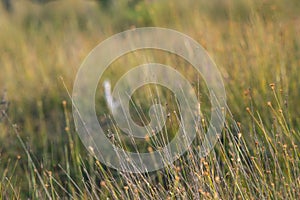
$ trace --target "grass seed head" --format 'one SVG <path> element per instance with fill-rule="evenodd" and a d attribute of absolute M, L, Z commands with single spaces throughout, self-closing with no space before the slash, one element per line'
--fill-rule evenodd
<path fill-rule="evenodd" d="M 270 107 L 272 107 L 272 103 L 269 101 L 268 100 L 267 105 Z"/>
<path fill-rule="evenodd" d="M 273 91 L 275 88 L 275 83 L 273 83 L 269 84 L 269 85 Z"/>

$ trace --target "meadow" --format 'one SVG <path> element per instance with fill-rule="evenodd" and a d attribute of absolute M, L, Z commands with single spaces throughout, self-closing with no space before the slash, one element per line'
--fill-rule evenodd
<path fill-rule="evenodd" d="M 300 108 L 299 104 L 300 94 L 299 70 L 300 64 L 300 4 L 298 0 L 268 0 L 258 1 L 244 0 L 208 1 L 130 0 L 110 1 L 76 0 L 62 0 L 40 3 L 22 0 L 13 2 L 13 8 L 9 13 L 1 6 L 0 13 L 0 193 L 0 199 L 212 199 L 300 199 Z M 112 35 L 126 30 L 146 26 L 164 27 L 179 31 L 193 38 L 202 45 L 216 63 L 222 75 L 227 95 L 226 120 L 224 128 L 215 147 L 206 157 L 200 158 L 197 154 L 197 143 L 183 156 L 165 168 L 151 173 L 128 173 L 115 170 L 103 165 L 90 154 L 80 140 L 76 132 L 72 115 L 72 103 L 70 96 L 77 71 L 84 59 L 95 46 Z M 110 120 L 109 111 L 103 97 L 102 82 L 109 77 L 113 85 L 129 68 L 119 66 L 134 66 L 140 62 L 150 61 L 154 60 L 174 66 L 192 83 L 202 105 L 201 109 L 203 117 L 199 124 L 204 132 L 209 127 L 210 106 L 205 82 L 193 70 L 187 63 L 175 57 L 167 56 L 159 51 L 131 53 L 113 63 L 99 83 L 96 99 L 96 108 L 100 123 Z M 146 113 L 154 97 L 144 90 L 138 90 L 134 97 L 139 107 L 138 113 Z M 155 150 L 155 144 L 164 145 L 157 137 L 154 141 L 138 144 L 139 151 L 148 152 Z M 176 108 L 170 91 L 161 90 L 166 98 L 161 100 L 168 103 L 170 112 L 175 114 Z M 169 137 L 178 127 L 178 123 L 171 122 L 166 130 Z M 133 110 L 135 121 L 148 120 L 147 115 L 143 119 Z M 108 123 L 107 130 L 114 129 L 113 125 Z"/>

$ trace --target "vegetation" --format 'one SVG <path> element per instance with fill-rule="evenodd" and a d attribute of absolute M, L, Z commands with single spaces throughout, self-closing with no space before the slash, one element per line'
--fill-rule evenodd
<path fill-rule="evenodd" d="M 3 93 L 0 108 L 0 199 L 44 199 L 48 198 L 101 199 L 235 199 L 300 199 L 300 115 L 299 99 L 300 95 L 299 71 L 300 59 L 300 5 L 298 0 L 283 1 L 279 0 L 253 1 L 249 0 L 173 1 L 132 1 L 118 0 L 106 7 L 99 1 L 63 0 L 42 4 L 37 4 L 30 1 L 12 1 L 13 11 L 7 12 L 1 8 L 0 15 L 0 97 Z M 201 44 L 215 61 L 223 76 L 227 94 L 228 106 L 225 127 L 214 149 L 208 156 L 201 158 L 197 155 L 197 143 L 183 156 L 171 165 L 155 172 L 134 174 L 117 171 L 104 166 L 87 151 L 79 139 L 72 120 L 72 107 L 69 95 L 78 69 L 84 58 L 99 42 L 120 31 L 142 26 L 154 26 L 171 28 L 189 35 Z M 199 124 L 204 132 L 209 124 L 210 107 L 204 82 L 201 77 L 196 76 L 190 65 L 179 59 L 158 51 L 149 52 L 145 51 L 131 53 L 113 63 L 104 75 L 114 84 L 123 73 L 129 69 L 120 66 L 134 66 L 144 61 L 155 60 L 174 66 L 193 83 L 195 90 L 199 96 L 203 117 Z M 134 97 L 139 113 L 146 113 L 152 100 L 163 96 L 152 96 L 145 90 L 138 90 Z M 97 98 L 97 113 L 101 124 L 110 120 L 109 113 L 103 97 L 103 90 L 101 86 L 104 78 L 99 83 Z M 162 142 L 158 138 L 139 145 L 140 151 L 154 151 Z M 169 105 L 171 116 L 177 118 L 171 92 L 160 88 L 169 97 L 161 100 Z M 169 137 L 178 127 L 178 123 L 168 123 L 168 131 Z M 113 125 L 109 122 L 105 130 L 113 130 Z"/>

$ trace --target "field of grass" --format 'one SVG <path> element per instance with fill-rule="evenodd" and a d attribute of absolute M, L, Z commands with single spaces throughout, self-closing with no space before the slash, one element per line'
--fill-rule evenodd
<path fill-rule="evenodd" d="M 100 4 L 92 0 L 60 0 L 41 4 L 25 1 L 13 1 L 13 11 L 7 12 L 0 6 L 0 192 L 0 199 L 171 199 L 300 199 L 300 193 L 300 80 L 300 4 L 298 0 L 270 0 L 256 1 L 246 0 L 176 1 L 166 0 L 116 1 L 111 5 Z M 125 173 L 106 167 L 89 154 L 77 135 L 73 121 L 71 99 L 67 93 L 71 93 L 77 71 L 84 59 L 95 46 L 105 39 L 121 31 L 143 26 L 154 26 L 174 29 L 190 36 L 202 45 L 216 63 L 222 75 L 227 95 L 226 124 L 215 147 L 207 157 L 199 158 L 196 144 L 183 156 L 165 168 L 151 173 Z M 200 101 L 203 117 L 199 124 L 204 132 L 209 125 L 210 109 L 207 90 L 201 77 L 197 76 L 191 67 L 183 61 L 158 51 L 149 52 L 143 51 L 131 53 L 113 63 L 99 83 L 96 99 L 97 103 L 96 107 L 99 121 L 108 121 L 108 110 L 103 97 L 102 83 L 106 77 L 114 84 L 129 68 L 122 66 L 135 66 L 146 61 L 156 61 L 174 66 L 192 83 Z M 142 112 L 147 110 L 154 97 L 148 94 L 146 89 L 137 91 L 134 97 Z M 169 97 L 161 100 L 169 104 L 170 113 L 177 109 L 168 91 L 163 91 Z M 149 146 L 146 140 L 144 145 L 139 145 L 140 151 L 155 151 L 155 145 Z M 167 131 L 169 136 L 178 128 L 178 123 L 169 123 Z M 164 143 L 159 140 L 151 143 Z"/>

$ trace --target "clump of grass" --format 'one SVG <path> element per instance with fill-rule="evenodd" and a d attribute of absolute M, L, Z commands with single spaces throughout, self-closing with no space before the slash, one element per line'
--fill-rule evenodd
<path fill-rule="evenodd" d="M 0 91 L 6 87 L 11 104 L 8 111 L 7 98 L 0 101 L 0 198 L 58 199 L 62 198 L 85 199 L 173 199 L 177 198 L 206 199 L 296 199 L 300 196 L 299 127 L 300 123 L 298 102 L 300 97 L 298 76 L 300 52 L 299 29 L 299 2 L 292 0 L 287 5 L 278 0 L 273 1 L 253 2 L 249 0 L 229 1 L 225 3 L 200 1 L 196 3 L 192 1 L 182 2 L 177 1 L 149 2 L 137 3 L 136 7 L 128 9 L 123 3 L 112 9 L 122 13 L 126 18 L 114 18 L 111 26 L 112 15 L 101 11 L 95 2 L 77 1 L 71 6 L 57 3 L 42 5 L 20 2 L 14 4 L 14 12 L 10 14 L 0 13 L 0 24 L 6 29 L 0 33 L 0 58 Z M 226 125 L 213 151 L 207 157 L 199 158 L 197 153 L 199 145 L 196 141 L 189 151 L 169 166 L 155 172 L 133 174 L 116 171 L 103 165 L 88 153 L 78 137 L 72 121 L 71 112 L 71 102 L 57 77 L 63 76 L 67 88 L 71 88 L 77 69 L 83 59 L 96 44 L 114 33 L 143 23 L 176 29 L 193 37 L 210 53 L 218 65 L 223 76 L 227 92 L 228 102 Z M 204 109 L 209 109 L 206 96 L 193 73 L 181 59 L 165 59 L 162 52 L 156 52 L 149 56 L 146 51 L 146 56 L 135 56 L 147 60 L 157 59 L 162 62 L 174 66 L 186 75 L 194 84 Z M 145 143 L 133 143 L 125 148 L 136 151 L 151 152 L 166 144 L 171 137 L 165 139 L 148 137 Z M 138 119 L 148 121 L 143 103 L 151 103 L 157 100 L 143 91 L 135 96 L 138 103 L 133 107 Z M 175 109 L 169 105 L 170 120 L 168 132 L 175 132 L 178 127 Z M 120 64 L 116 63 L 106 75 L 114 82 L 126 69 L 117 70 Z M 209 125 L 209 112 L 203 112 L 199 126 L 204 133 Z M 98 109 L 102 120 L 113 121 L 104 109 Z M 111 133 L 118 143 L 118 129 L 108 122 Z M 105 101 L 97 96 L 101 108 L 105 107 Z M 130 62 L 137 63 L 129 56 Z"/>
<path fill-rule="evenodd" d="M 245 113 L 253 123 L 249 129 L 244 129 L 245 125 L 236 121 L 233 117 L 231 111 L 227 108 L 228 114 L 224 129 L 214 149 L 206 157 L 200 158 L 198 153 L 199 145 L 194 144 L 185 155 L 181 157 L 172 164 L 158 171 L 145 173 L 132 173 L 117 171 L 106 167 L 89 155 L 84 159 L 77 146 L 79 142 L 74 136 L 70 127 L 66 100 L 63 104 L 69 144 L 66 150 L 67 162 L 54 171 L 37 167 L 31 155 L 19 135 L 17 127 L 13 127 L 29 159 L 28 167 L 32 170 L 29 177 L 31 191 L 34 198 L 42 198 L 47 197 L 55 199 L 65 197 L 79 199 L 85 198 L 94 199 L 110 198 L 115 199 L 172 199 L 176 198 L 201 199 L 224 199 L 235 198 L 240 199 L 283 198 L 295 199 L 300 195 L 299 164 L 299 133 L 292 129 L 283 113 L 287 111 L 280 102 L 276 93 L 275 85 L 271 84 L 271 91 L 274 95 L 273 99 L 276 103 L 276 107 L 270 101 L 266 102 L 265 110 L 269 110 L 273 118 L 272 126 L 266 127 L 258 112 L 251 111 L 247 106 Z M 205 118 L 201 122 L 201 130 L 206 130 L 208 125 Z M 169 141 L 156 141 L 165 145 Z M 155 149 L 155 145 L 147 151 Z"/>

